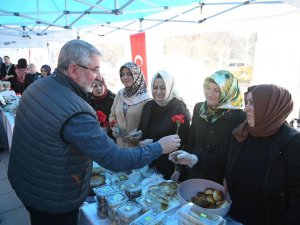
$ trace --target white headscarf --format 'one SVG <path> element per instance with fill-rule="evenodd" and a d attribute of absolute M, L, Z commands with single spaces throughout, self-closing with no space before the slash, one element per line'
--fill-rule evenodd
<path fill-rule="evenodd" d="M 164 99 L 163 102 L 158 102 L 154 99 L 158 105 L 162 106 L 166 106 L 174 97 L 178 97 L 175 94 L 174 89 L 175 85 L 175 81 L 173 75 L 172 75 L 165 71 L 159 71 L 153 76 L 151 84 L 152 95 L 153 93 L 153 88 L 155 79 L 160 75 L 164 81 L 165 82 L 166 90 L 166 94 Z"/>

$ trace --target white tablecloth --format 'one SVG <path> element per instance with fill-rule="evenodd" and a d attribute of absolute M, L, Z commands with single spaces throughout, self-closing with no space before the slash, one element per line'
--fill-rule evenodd
<path fill-rule="evenodd" d="M 98 214 L 97 203 L 86 203 L 81 207 L 79 217 L 79 221 L 78 225 L 110 225 L 110 220 L 107 218 L 102 220 Z"/>
<path fill-rule="evenodd" d="M 98 215 L 97 203 L 86 203 L 81 207 L 79 217 L 79 221 L 78 225 L 110 225 L 110 220 L 107 218 L 104 219 L 100 218 L 99 213 Z M 178 207 L 176 207 L 176 208 L 168 212 L 167 213 L 168 217 L 168 221 L 166 225 L 177 225 L 178 223 L 178 219 L 176 215 L 176 211 L 180 208 Z"/>
<path fill-rule="evenodd" d="M 81 207 L 79 215 L 79 221 L 78 225 L 110 225 L 110 220 L 107 218 L 103 219 L 102 220 L 98 214 L 97 205 L 96 203 L 86 203 Z M 168 219 L 167 224 L 165 225 L 178 225 L 178 218 L 176 212 L 179 208 L 179 206 L 172 210 L 168 212 L 167 211 Z M 239 223 L 226 216 L 225 219 L 227 223 L 227 225 L 243 225 Z"/>

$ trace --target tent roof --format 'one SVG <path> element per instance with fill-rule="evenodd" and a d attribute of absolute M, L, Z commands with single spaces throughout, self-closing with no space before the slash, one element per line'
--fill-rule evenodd
<path fill-rule="evenodd" d="M 73 39 L 88 33 L 99 36 L 106 36 L 114 32 L 121 30 L 125 30 L 131 33 L 135 33 L 151 29 L 163 23 L 191 23 L 195 24 L 204 22 L 229 12 L 240 12 L 238 19 L 245 15 L 256 16 L 271 14 L 276 15 L 293 9 L 293 6 L 283 7 L 283 5 L 288 6 L 283 1 L 263 0 L 252 0 L 248 1 L 236 0 L 197 0 L 89 0 L 2 0 L 0 7 L 0 48 L 22 46 L 33 47 L 37 46 L 41 43 L 56 40 L 66 40 Z M 297 4 L 295 0 L 285 0 L 292 4 Z M 244 13 L 246 9 L 249 13 Z"/>

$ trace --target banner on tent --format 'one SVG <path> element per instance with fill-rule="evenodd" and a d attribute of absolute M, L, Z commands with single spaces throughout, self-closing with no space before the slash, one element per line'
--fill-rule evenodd
<path fill-rule="evenodd" d="M 132 56 L 132 61 L 134 62 L 141 67 L 141 68 L 147 82 L 147 65 L 146 52 L 145 33 L 143 32 L 141 33 L 130 35 L 131 48 Z"/>

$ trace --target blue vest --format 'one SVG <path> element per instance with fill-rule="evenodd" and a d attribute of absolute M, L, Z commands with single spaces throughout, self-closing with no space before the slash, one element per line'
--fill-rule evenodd
<path fill-rule="evenodd" d="M 92 167 L 92 161 L 75 147 L 66 142 L 62 136 L 62 132 L 64 124 L 75 115 L 82 113 L 92 114 L 96 118 L 95 112 L 83 98 L 78 94 L 80 89 L 78 85 L 68 77 L 57 71 L 56 75 L 38 80 L 29 86 L 23 94 L 20 103 L 16 117 L 10 158 L 8 170 L 8 177 L 13 188 L 18 196 L 25 206 L 55 214 L 65 213 L 77 209 L 84 201 L 87 195 L 90 179 Z"/>

